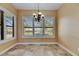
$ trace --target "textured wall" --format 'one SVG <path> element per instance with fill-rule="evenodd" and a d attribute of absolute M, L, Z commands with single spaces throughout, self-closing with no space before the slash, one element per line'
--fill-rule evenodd
<path fill-rule="evenodd" d="M 59 26 L 58 30 L 59 36 L 59 40 L 58 41 L 63 45 L 69 49 L 73 52 L 79 55 L 79 50 L 78 52 L 79 44 L 79 4 L 76 4 L 72 3 L 70 4 L 64 4 L 58 11 L 58 21 L 59 19 L 58 24 L 58 28 Z"/>

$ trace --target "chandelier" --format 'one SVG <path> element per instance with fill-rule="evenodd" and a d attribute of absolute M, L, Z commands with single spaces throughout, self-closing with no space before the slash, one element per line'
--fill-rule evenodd
<path fill-rule="evenodd" d="M 43 16 L 42 12 L 39 11 L 39 2 L 38 4 L 38 8 L 37 13 L 33 13 L 33 16 L 34 20 L 40 22 L 43 18 L 44 20 L 44 14 Z"/>

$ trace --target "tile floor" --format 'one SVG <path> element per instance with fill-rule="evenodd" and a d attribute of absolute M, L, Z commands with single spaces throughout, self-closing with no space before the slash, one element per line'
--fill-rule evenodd
<path fill-rule="evenodd" d="M 17 45 L 9 50 L 0 56 L 71 56 L 71 54 L 70 54 L 66 51 L 60 47 L 56 44 L 28 44 L 26 45 L 21 44 Z"/>

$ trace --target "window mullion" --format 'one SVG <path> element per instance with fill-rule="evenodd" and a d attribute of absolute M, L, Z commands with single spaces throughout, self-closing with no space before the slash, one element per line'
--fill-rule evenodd
<path fill-rule="evenodd" d="M 33 20 L 33 37 L 34 35 L 34 30 L 35 32 L 34 27 L 34 17 Z"/>
<path fill-rule="evenodd" d="M 43 19 L 43 35 L 45 35 L 45 19 Z"/>
<path fill-rule="evenodd" d="M 13 25 L 12 23 L 12 28 L 13 32 L 12 35 L 14 38 L 14 16 L 12 19 Z"/>
<path fill-rule="evenodd" d="M 1 40 L 4 40 L 4 12 L 0 10 L 1 16 L 0 14 L 1 19 L 0 17 L 1 24 L 0 22 L 1 26 L 1 34 L 0 32 L 1 36 Z"/>

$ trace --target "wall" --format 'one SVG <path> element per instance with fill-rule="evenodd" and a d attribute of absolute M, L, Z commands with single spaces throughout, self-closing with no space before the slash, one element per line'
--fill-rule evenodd
<path fill-rule="evenodd" d="M 16 15 L 16 10 L 13 5 L 5 3 L 0 3 L 0 7 L 2 7 L 6 9 L 12 13 Z M 8 42 L 7 42 L 3 44 L 0 44 L 0 52 L 6 49 L 12 45 L 16 43 L 16 39 L 13 40 Z M 1 39 L 0 41 L 1 43 Z"/>
<path fill-rule="evenodd" d="M 18 41 L 21 42 L 56 42 L 57 41 L 56 37 L 55 39 L 49 38 L 28 38 L 26 39 L 27 38 L 22 38 L 22 29 L 21 31 L 22 25 L 21 26 L 22 20 L 22 16 L 26 16 L 31 15 L 35 12 L 36 12 L 38 11 L 26 10 L 18 10 L 18 30 L 19 28 L 18 33 Z M 56 11 L 41 11 L 44 15 L 53 16 L 56 18 Z"/>
<path fill-rule="evenodd" d="M 76 54 L 79 55 L 79 50 L 78 52 L 79 44 L 79 4 L 72 3 L 70 4 L 64 4 L 58 11 L 58 36 L 59 40 L 58 41 L 63 45 Z"/>

